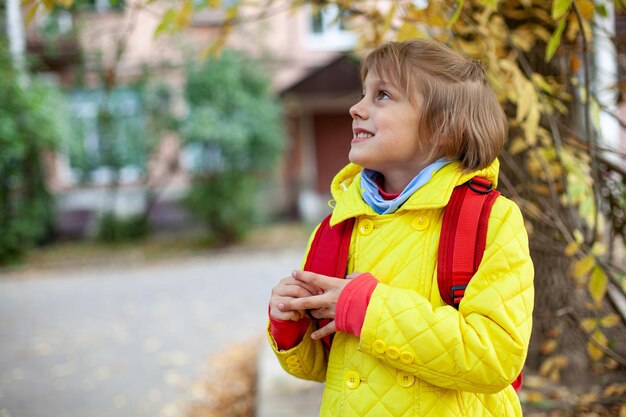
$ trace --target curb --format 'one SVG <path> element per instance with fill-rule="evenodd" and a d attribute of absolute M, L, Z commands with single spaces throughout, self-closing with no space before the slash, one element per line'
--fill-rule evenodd
<path fill-rule="evenodd" d="M 257 384 L 255 417 L 291 417 L 295 416 L 302 417 L 318 417 L 323 389 L 323 384 L 316 382 L 298 379 L 284 371 L 270 348 L 268 343 L 264 340 L 259 349 L 257 365 Z"/>

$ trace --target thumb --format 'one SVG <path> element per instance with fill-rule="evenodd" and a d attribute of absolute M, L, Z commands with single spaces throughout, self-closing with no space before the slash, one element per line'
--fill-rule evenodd
<path fill-rule="evenodd" d="M 363 274 L 360 272 L 356 272 L 356 271 L 346 276 L 346 279 L 353 279 Z"/>

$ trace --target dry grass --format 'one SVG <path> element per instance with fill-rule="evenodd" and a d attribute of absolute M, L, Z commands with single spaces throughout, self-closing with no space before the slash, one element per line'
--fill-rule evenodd
<path fill-rule="evenodd" d="M 251 342 L 232 346 L 210 358 L 209 363 L 209 375 L 194 385 L 195 401 L 188 405 L 185 415 L 187 417 L 254 417 L 257 369 L 256 363 L 257 359 L 256 349 L 252 347 L 259 345 L 257 340 Z"/>

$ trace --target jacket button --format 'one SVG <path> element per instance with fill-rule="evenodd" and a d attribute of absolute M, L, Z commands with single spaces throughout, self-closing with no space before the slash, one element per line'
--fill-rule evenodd
<path fill-rule="evenodd" d="M 411 374 L 404 372 L 398 372 L 397 377 L 397 382 L 401 387 L 408 388 L 412 386 L 414 384 L 415 380 L 415 376 Z"/>
<path fill-rule="evenodd" d="M 406 364 L 412 364 L 415 358 L 414 354 L 410 352 L 406 351 L 400 354 L 400 361 Z"/>
<path fill-rule="evenodd" d="M 384 341 L 380 340 L 376 340 L 373 344 L 373 351 L 378 354 L 384 354 L 386 350 L 386 344 Z"/>
<path fill-rule="evenodd" d="M 398 359 L 400 356 L 400 352 L 397 348 L 392 346 L 392 347 L 387 348 L 386 355 L 389 359 L 394 360 Z"/>
<path fill-rule="evenodd" d="M 289 365 L 288 367 L 288 371 L 292 373 L 300 373 L 302 372 L 302 368 L 300 364 L 295 364 L 293 365 Z"/>
<path fill-rule="evenodd" d="M 421 231 L 427 229 L 429 224 L 429 220 L 428 217 L 422 215 L 418 215 L 413 219 L 412 224 L 413 228 L 419 231 Z"/>
<path fill-rule="evenodd" d="M 353 390 L 357 388 L 360 384 L 360 377 L 358 373 L 353 371 L 348 371 L 345 375 L 345 383 L 347 387 L 348 388 Z"/>
<path fill-rule="evenodd" d="M 368 219 L 364 219 L 359 222 L 359 232 L 363 235 L 368 235 L 373 231 L 374 225 L 372 220 Z"/>

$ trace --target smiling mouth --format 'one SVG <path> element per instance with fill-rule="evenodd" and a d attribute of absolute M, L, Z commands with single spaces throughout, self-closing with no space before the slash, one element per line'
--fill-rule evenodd
<path fill-rule="evenodd" d="M 354 138 L 362 139 L 369 138 L 375 135 L 371 134 L 373 133 L 367 132 L 359 132 L 354 135 Z"/>

